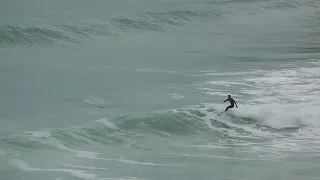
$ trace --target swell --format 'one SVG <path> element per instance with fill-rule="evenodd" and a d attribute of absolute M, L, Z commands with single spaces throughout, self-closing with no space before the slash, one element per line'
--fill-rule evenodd
<path fill-rule="evenodd" d="M 56 41 L 59 40 L 68 41 L 72 41 L 72 38 L 68 36 L 61 31 L 54 29 L 45 28 L 37 27 L 23 27 L 8 25 L 4 25 L 6 26 L 0 26 L 0 46 L 4 47 L 7 46 L 15 44 L 44 44 L 48 45 L 52 44 Z"/>
<path fill-rule="evenodd" d="M 319 4 L 317 0 L 303 0 L 299 1 L 291 0 L 284 0 L 280 1 L 276 0 L 218 0 L 214 0 L 212 1 L 207 1 L 207 3 L 214 4 L 222 4 L 231 6 L 233 5 L 237 6 L 241 5 L 245 5 L 247 6 L 248 4 L 253 5 L 257 6 L 255 7 L 266 8 L 276 9 L 281 8 L 295 8 L 300 6 L 315 7 L 319 7 Z"/>
<path fill-rule="evenodd" d="M 70 42 L 74 43 L 78 42 L 83 38 L 90 38 L 98 36 L 114 36 L 121 35 L 121 33 L 130 33 L 139 31 L 168 32 L 171 27 L 183 26 L 189 22 L 194 21 L 198 23 L 220 19 L 239 14 L 240 13 L 263 13 L 270 10 L 284 10 L 289 8 L 308 7 L 316 8 L 320 6 L 318 2 L 312 0 L 296 1 L 287 1 L 275 2 L 263 0 L 257 1 L 234 0 L 232 1 L 212 1 L 204 2 L 204 5 L 212 10 L 199 11 L 195 10 L 177 10 L 160 13 L 149 12 L 147 13 L 143 13 L 135 17 L 115 18 L 108 22 L 91 22 L 75 24 L 71 23 L 48 27 L 25 27 L 17 25 L 4 25 L 0 26 L 0 47 L 8 47 L 21 44 L 33 45 L 31 44 L 40 45 L 51 46 L 59 42 Z"/>
<path fill-rule="evenodd" d="M 114 18 L 109 22 L 94 22 L 75 24 L 64 24 L 52 27 L 24 27 L 17 25 L 4 25 L 0 26 L 0 47 L 6 47 L 21 44 L 35 44 L 51 46 L 60 41 L 77 43 L 81 38 L 90 38 L 100 36 L 116 36 L 121 34 L 119 33 L 130 33 L 138 31 L 166 32 L 169 27 L 176 26 L 183 26 L 185 23 L 196 20 L 196 18 L 219 18 L 223 16 L 222 14 L 208 11 L 209 12 L 185 11 L 171 11 L 164 13 L 144 13 L 137 17 Z"/>

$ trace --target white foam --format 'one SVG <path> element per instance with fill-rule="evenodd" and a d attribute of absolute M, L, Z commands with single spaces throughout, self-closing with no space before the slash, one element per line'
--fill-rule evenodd
<path fill-rule="evenodd" d="M 207 70 L 209 71 L 201 71 L 201 72 L 206 74 L 204 75 L 213 76 L 232 76 L 247 75 L 257 75 L 263 73 L 263 71 L 259 70 L 252 71 L 240 72 L 230 72 L 220 73 L 213 71 Z"/>
<path fill-rule="evenodd" d="M 248 86 L 252 86 L 250 85 L 245 83 L 239 82 L 225 81 L 211 81 L 207 82 L 207 84 L 218 85 L 224 86 L 239 85 Z"/>
<path fill-rule="evenodd" d="M 261 125 L 265 125 L 270 127 L 279 129 L 284 128 L 293 127 L 310 126 L 316 126 L 320 125 L 320 114 L 319 107 L 315 105 L 309 104 L 285 104 L 272 103 L 274 104 L 254 105 L 244 105 L 240 107 L 242 108 L 237 109 L 233 109 L 232 112 L 236 117 L 248 118 L 253 118 L 259 121 L 258 123 Z"/>
<path fill-rule="evenodd" d="M 146 165 L 155 166 L 175 166 L 173 167 L 181 166 L 185 166 L 183 165 L 179 165 L 163 164 L 158 163 L 144 162 L 140 162 L 132 160 L 128 160 L 123 159 L 119 160 L 119 161 L 130 164 Z"/>
<path fill-rule="evenodd" d="M 46 169 L 34 168 L 32 167 L 27 163 L 19 159 L 13 159 L 9 162 L 11 162 L 11 164 L 18 168 L 19 168 L 26 171 L 43 171 L 60 172 L 64 172 L 69 173 L 74 176 L 82 179 L 91 180 L 95 180 L 97 176 L 93 174 L 88 173 L 84 171 L 69 169 Z"/>
<path fill-rule="evenodd" d="M 77 156 L 90 159 L 95 159 L 96 158 L 98 153 L 94 152 L 84 151 L 72 150 L 77 153 Z"/>
<path fill-rule="evenodd" d="M 309 63 L 317 65 L 320 65 L 320 59 L 309 59 L 312 61 L 310 62 Z"/>
<path fill-rule="evenodd" d="M 137 69 L 132 70 L 134 71 L 141 72 L 156 73 L 163 73 L 176 74 L 180 72 L 177 71 L 170 71 L 166 70 L 154 69 L 145 69 L 147 68 L 141 69 L 137 68 Z"/>
<path fill-rule="evenodd" d="M 92 180 L 93 180 L 97 179 L 97 175 L 88 173 L 85 171 L 76 170 L 70 169 L 37 169 L 37 171 L 52 171 L 57 172 L 55 171 L 61 172 L 65 172 L 69 173 L 75 177 L 77 177 L 81 179 Z"/>
<path fill-rule="evenodd" d="M 81 154 L 78 154 L 79 157 L 91 159 L 107 161 L 115 161 L 128 164 L 146 165 L 153 166 L 182 166 L 184 165 L 180 165 L 164 164 L 157 163 L 145 162 L 141 162 L 132 160 L 124 159 L 113 159 L 105 158 L 95 157 L 91 157 L 81 156 Z"/>
<path fill-rule="evenodd" d="M 27 163 L 19 159 L 12 159 L 10 160 L 10 164 L 11 164 L 16 167 L 21 169 L 26 170 L 32 169 L 30 165 Z"/>
<path fill-rule="evenodd" d="M 97 98 L 91 97 L 86 99 L 85 98 L 84 102 L 87 103 L 94 105 L 100 105 L 101 106 L 106 105 L 106 100 L 103 98 Z"/>
<path fill-rule="evenodd" d="M 319 106 L 312 104 L 308 103 L 298 104 L 286 104 L 275 103 L 271 104 L 266 104 L 242 105 L 238 108 L 234 108 L 230 110 L 225 114 L 221 114 L 209 111 L 212 108 L 219 112 L 223 112 L 225 107 L 221 104 L 205 104 L 201 107 L 194 107 L 198 110 L 207 115 L 205 117 L 201 117 L 208 126 L 209 128 L 220 132 L 229 136 L 248 138 L 268 137 L 282 137 L 286 135 L 281 132 L 262 131 L 255 125 L 265 126 L 276 129 L 291 128 L 296 128 L 309 129 L 303 132 L 309 134 L 304 137 L 314 137 L 319 139 L 320 135 L 320 115 Z M 214 119 L 234 128 L 228 129 L 216 127 L 211 125 L 210 119 Z M 241 120 L 245 121 L 249 120 L 253 120 L 251 125 L 242 125 L 241 123 L 237 123 L 237 120 Z M 252 134 L 243 133 L 239 133 L 235 131 L 235 128 L 239 128 L 251 133 Z M 297 130 L 294 134 L 303 134 Z M 187 113 L 191 115 L 196 116 L 190 113 Z"/>
<path fill-rule="evenodd" d="M 179 154 L 179 155 L 187 157 L 197 157 L 206 158 L 221 159 L 231 159 L 236 160 L 251 161 L 266 160 L 268 159 L 255 159 L 243 158 L 237 157 L 221 156 L 214 155 L 198 154 Z"/>
<path fill-rule="evenodd" d="M 254 158 L 256 159 L 248 158 L 234 157 L 224 156 L 220 156 L 205 154 L 187 154 L 183 153 L 185 154 L 176 154 L 178 155 L 188 157 L 197 157 L 204 158 L 221 159 L 229 159 L 245 161 L 259 161 L 263 162 L 270 161 L 282 163 L 290 163 L 294 164 L 309 165 L 318 165 L 316 164 L 310 163 L 306 163 L 287 161 L 281 161 L 274 158 L 270 159 L 270 157 L 268 158 Z"/>
<path fill-rule="evenodd" d="M 51 132 L 47 131 L 39 131 L 35 132 L 25 132 L 25 134 L 28 134 L 34 137 L 41 138 L 47 138 L 51 136 Z"/>
<path fill-rule="evenodd" d="M 54 147 L 59 150 L 64 151 L 72 151 L 71 149 L 65 146 L 65 145 L 58 141 L 53 139 L 51 139 L 42 143 L 45 143 Z"/>
<path fill-rule="evenodd" d="M 243 89 L 241 92 L 245 94 L 253 95 L 254 97 L 253 101 L 257 102 L 259 100 L 264 103 L 280 102 L 284 100 L 291 103 L 295 102 L 299 103 L 304 102 L 320 103 L 320 67 L 313 67 L 309 68 L 303 67 L 304 68 L 299 68 L 283 69 L 270 72 L 266 71 L 259 76 L 254 76 L 244 79 L 244 81 L 256 84 L 255 88 L 251 89 L 252 88 Z"/>
<path fill-rule="evenodd" d="M 96 120 L 96 122 L 102 123 L 102 124 L 111 129 L 116 130 L 121 129 L 117 127 L 114 123 L 110 122 L 105 118 L 104 119 Z"/>
<path fill-rule="evenodd" d="M 86 166 L 72 165 L 65 164 L 61 164 L 64 166 L 71 168 L 83 169 L 94 170 L 108 170 L 108 168 L 101 168 Z"/>
<path fill-rule="evenodd" d="M 243 126 L 239 124 L 235 124 L 230 121 L 229 121 L 227 116 L 220 115 L 211 111 L 211 109 L 215 109 L 219 112 L 223 112 L 225 107 L 221 104 L 205 104 L 205 102 L 201 108 L 200 106 L 200 109 L 196 107 L 197 110 L 201 111 L 201 113 L 206 114 L 206 116 L 201 118 L 208 127 L 209 128 L 215 131 L 217 131 L 221 133 L 221 134 L 225 134 L 229 136 L 247 138 L 254 139 L 258 137 L 258 136 L 262 136 L 267 137 L 265 136 L 270 136 L 270 133 L 261 131 L 247 126 Z M 237 128 L 241 128 L 247 132 L 253 133 L 251 134 L 238 133 L 233 129 L 227 129 L 223 127 L 217 127 L 212 125 L 211 120 L 212 119 L 213 119 L 225 124 L 231 127 Z M 198 118 L 200 118 L 198 116 L 189 112 L 184 112 L 191 116 Z"/>
<path fill-rule="evenodd" d="M 216 92 L 205 92 L 205 94 L 212 95 L 216 96 L 227 97 L 228 93 Z M 233 95 L 236 96 L 238 95 Z"/>
<path fill-rule="evenodd" d="M 217 71 L 212 70 L 204 70 L 199 72 L 204 73 L 213 73 Z"/>
<path fill-rule="evenodd" d="M 298 80 L 298 78 L 288 77 L 275 76 L 271 76 L 269 77 L 262 77 L 248 78 L 247 81 L 253 82 L 259 85 L 275 85 L 286 84 L 290 83 L 291 84 L 300 82 Z"/>
<path fill-rule="evenodd" d="M 205 94 L 219 96 L 226 97 L 230 94 L 227 92 L 223 92 L 225 91 L 217 89 L 205 88 L 198 88 L 198 90 L 203 91 Z M 239 96 L 235 94 L 236 95 L 232 95 L 235 97 Z"/>
<path fill-rule="evenodd" d="M 303 76 L 308 77 L 316 76 L 320 76 L 320 67 L 314 67 L 310 68 L 300 68 L 300 70 Z M 320 66 L 320 62 L 319 60 L 319 64 Z"/>
<path fill-rule="evenodd" d="M 99 178 L 102 180 L 146 180 L 148 179 L 143 179 L 135 177 L 120 177 L 118 178 Z"/>
<path fill-rule="evenodd" d="M 241 137 L 254 138 L 256 136 L 264 137 L 268 137 L 275 134 L 272 134 L 268 132 L 264 132 L 255 128 L 245 125 L 235 124 L 230 121 L 230 117 L 229 119 L 228 116 L 225 115 L 221 117 L 214 115 L 216 114 L 211 114 L 211 117 L 231 127 L 238 128 L 245 130 L 247 132 L 249 132 L 253 134 L 249 136 L 237 133 L 233 129 L 228 131 L 228 135 L 233 136 Z M 226 112 L 229 113 L 231 112 Z"/>
<path fill-rule="evenodd" d="M 179 100 L 184 98 L 185 97 L 181 95 L 174 93 L 176 94 L 173 94 L 171 95 L 173 99 Z"/>

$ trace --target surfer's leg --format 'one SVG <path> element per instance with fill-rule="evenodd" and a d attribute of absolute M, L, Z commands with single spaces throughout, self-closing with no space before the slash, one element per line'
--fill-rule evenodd
<path fill-rule="evenodd" d="M 235 106 L 231 105 L 227 107 L 226 106 L 225 112 L 229 109 L 234 107 Z"/>

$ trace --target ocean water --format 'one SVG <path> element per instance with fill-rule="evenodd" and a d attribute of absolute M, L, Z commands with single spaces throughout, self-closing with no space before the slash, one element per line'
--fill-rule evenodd
<path fill-rule="evenodd" d="M 123 0 L 68 0 L 2 0 L 0 7 L 0 180 L 145 180 L 285 180 L 320 180 L 320 1 L 316 0 Z M 223 103 L 229 93 L 240 107 L 223 112 L 228 103 Z"/>

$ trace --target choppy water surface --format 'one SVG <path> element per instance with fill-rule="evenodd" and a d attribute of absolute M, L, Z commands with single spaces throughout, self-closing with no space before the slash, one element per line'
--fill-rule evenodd
<path fill-rule="evenodd" d="M 181 0 L 134 1 L 122 0 L 67 1 L 4 0 L 0 7 L 0 180 L 84 179 L 91 180 L 124 179 L 136 180 L 141 179 L 159 180 L 168 179 L 267 180 L 271 179 L 318 180 L 320 176 L 320 34 L 320 2 L 313 0 L 262 0 L 258 1 L 242 0 L 229 1 L 225 0 L 201 1 Z M 240 107 L 223 114 L 228 103 L 223 103 L 228 94 L 232 95 Z"/>

